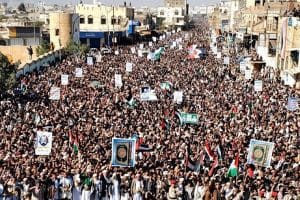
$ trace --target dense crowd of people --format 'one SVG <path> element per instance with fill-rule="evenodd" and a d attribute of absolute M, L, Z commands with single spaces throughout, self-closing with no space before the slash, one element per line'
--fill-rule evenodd
<path fill-rule="evenodd" d="M 280 80 L 254 72 L 252 80 L 245 80 L 237 62 L 240 54 L 230 54 L 230 65 L 223 65 L 223 59 L 217 59 L 209 49 L 210 31 L 205 23 L 189 32 L 177 32 L 153 43 L 152 50 L 164 46 L 165 50 L 158 61 L 148 60 L 146 56 L 140 57 L 130 51 L 133 46 L 119 47 L 119 54 L 103 55 L 101 61 L 88 66 L 85 57 L 70 55 L 57 64 L 38 72 L 31 73 L 21 79 L 22 84 L 26 86 L 26 101 L 15 98 L 2 99 L 0 103 L 1 116 L 0 121 L 0 199 L 67 199 L 82 200 L 157 199 L 180 200 L 263 199 L 294 200 L 299 199 L 299 148 L 300 118 L 299 112 L 287 111 L 286 106 L 288 97 L 300 95 L 295 89 L 284 85 Z M 111 167 L 111 142 L 113 137 L 130 138 L 134 135 L 138 136 L 140 141 L 152 150 L 137 153 L 135 168 Z M 246 164 L 250 139 L 264 140 L 275 143 L 270 167 Z M 38 130 L 52 131 L 53 137 L 52 150 L 49 156 L 35 156 L 36 134 Z M 196 113 L 200 116 L 198 124 L 187 124 L 181 125 L 175 113 L 180 110 L 189 113 Z M 191 44 L 206 48 L 208 53 L 205 58 L 188 59 L 188 49 Z M 148 84 L 156 93 L 158 101 L 140 101 L 140 88 Z M 239 155 L 238 173 L 237 177 L 228 177 L 227 172 L 231 162 Z M 48 99 L 51 86 L 61 87 L 61 97 L 58 101 Z M 217 166 L 208 156 L 204 148 L 207 143 L 220 159 Z M 179 105 L 173 101 L 173 91 L 183 90 L 183 102 Z M 263 80 L 263 92 L 254 92 L 253 79 Z M 119 88 L 115 86 L 114 74 L 122 74 L 123 86 Z M 61 74 L 69 74 L 69 85 L 61 86 Z M 178 38 L 182 38 L 182 49 L 177 46 L 171 49 L 169 45 Z M 70 144 L 70 137 L 78 139 L 78 154 Z M 168 80 L 172 85 L 171 90 L 163 90 L 159 84 Z M 83 78 L 76 78 L 74 72 L 77 67 L 83 67 Z M 125 67 L 126 62 L 134 63 L 132 72 L 126 72 Z M 197 169 L 191 167 L 186 163 L 200 161 Z M 127 106 L 131 98 L 136 101 L 135 106 Z"/>

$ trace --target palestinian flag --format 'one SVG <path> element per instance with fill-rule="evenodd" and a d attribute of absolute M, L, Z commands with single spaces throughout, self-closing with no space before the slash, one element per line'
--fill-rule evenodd
<path fill-rule="evenodd" d="M 218 154 L 219 160 L 222 160 L 222 152 L 220 146 L 221 145 L 217 145 L 216 150 Z"/>
<path fill-rule="evenodd" d="M 79 149 L 79 145 L 77 137 L 74 141 L 73 146 L 73 150 L 75 154 L 78 154 Z"/>
<path fill-rule="evenodd" d="M 227 173 L 227 177 L 236 177 L 238 174 L 238 166 L 239 156 L 237 155 L 235 159 L 236 160 L 233 160 L 231 164 Z"/>
<path fill-rule="evenodd" d="M 144 144 L 140 144 L 137 150 L 135 151 L 140 152 L 149 152 L 154 150 L 148 146 L 150 145 Z"/>
<path fill-rule="evenodd" d="M 77 137 L 75 138 L 73 138 L 73 136 L 71 132 L 69 131 L 68 135 L 69 133 L 69 143 L 72 148 L 73 148 L 73 152 L 76 154 L 78 154 L 79 145 Z"/>
<path fill-rule="evenodd" d="M 209 157 L 210 161 L 213 161 L 214 159 L 214 154 L 212 150 L 211 149 L 210 145 L 208 141 L 206 141 L 205 144 L 205 150 Z"/>
<path fill-rule="evenodd" d="M 213 175 L 215 170 L 219 165 L 218 155 L 217 157 L 216 155 L 214 158 L 214 161 L 208 174 L 210 176 L 212 176 Z"/>

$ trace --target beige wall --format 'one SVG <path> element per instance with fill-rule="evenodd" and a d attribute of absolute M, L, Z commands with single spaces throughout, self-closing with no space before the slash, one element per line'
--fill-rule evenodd
<path fill-rule="evenodd" d="M 78 15 L 84 17 L 86 23 L 80 24 L 80 31 L 87 32 L 95 32 L 100 31 L 98 32 L 119 31 L 125 31 L 127 26 L 128 21 L 130 16 L 133 16 L 133 9 L 131 8 L 117 6 L 113 7 L 109 6 L 99 5 L 80 4 L 76 6 L 75 11 Z M 120 16 L 121 21 L 120 25 L 116 24 L 112 26 L 111 20 L 114 14 L 117 20 Z M 93 18 L 93 24 L 88 24 L 88 18 L 89 16 Z M 101 19 L 102 17 L 106 18 L 106 22 L 105 24 L 101 24 Z"/>
<path fill-rule="evenodd" d="M 49 20 L 50 18 L 49 30 L 50 28 L 50 42 L 53 42 L 55 49 L 59 49 L 61 47 L 65 47 L 67 44 L 72 38 L 72 14 L 68 13 L 50 13 Z M 56 35 L 56 30 L 60 31 L 58 35 Z"/>
<path fill-rule="evenodd" d="M 17 45 L 15 46 L 0 46 L 0 52 L 7 56 L 7 57 L 12 58 L 13 62 L 21 61 L 21 65 L 20 66 L 30 61 L 29 58 L 27 50 L 27 46 L 23 46 Z M 32 46 L 33 50 L 33 59 L 37 58 L 36 57 L 35 46 Z"/>

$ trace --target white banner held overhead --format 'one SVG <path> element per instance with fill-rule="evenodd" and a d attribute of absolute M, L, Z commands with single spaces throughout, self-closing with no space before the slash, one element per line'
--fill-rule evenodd
<path fill-rule="evenodd" d="M 122 78 L 121 74 L 115 74 L 115 87 L 122 87 L 123 86 L 122 82 Z"/>
<path fill-rule="evenodd" d="M 75 77 L 80 78 L 84 77 L 83 76 L 83 69 L 81 68 L 76 68 L 75 71 Z"/>
<path fill-rule="evenodd" d="M 262 90 L 263 84 L 262 80 L 255 80 L 254 83 L 254 90 L 257 92 L 261 92 Z"/>
<path fill-rule="evenodd" d="M 52 133 L 50 132 L 41 131 L 37 131 L 37 138 L 35 150 L 35 155 L 50 155 L 52 147 Z"/>
<path fill-rule="evenodd" d="M 132 72 L 133 64 L 128 62 L 126 64 L 126 72 Z"/>
<path fill-rule="evenodd" d="M 240 64 L 240 71 L 243 72 L 246 70 L 247 62 L 243 61 L 241 61 Z"/>
<path fill-rule="evenodd" d="M 136 53 L 136 51 L 135 47 L 132 47 L 131 49 L 131 53 L 134 54 Z"/>
<path fill-rule="evenodd" d="M 252 71 L 250 70 L 245 70 L 245 79 L 248 80 L 252 79 Z"/>
<path fill-rule="evenodd" d="M 222 64 L 226 65 L 229 65 L 230 61 L 229 57 L 224 57 L 224 63 Z"/>
<path fill-rule="evenodd" d="M 68 80 L 68 75 L 62 74 L 61 77 L 61 85 L 68 85 L 69 81 Z"/>
<path fill-rule="evenodd" d="M 140 44 L 139 47 L 141 49 L 145 48 L 144 47 L 144 44 Z"/>
<path fill-rule="evenodd" d="M 176 102 L 177 104 L 181 104 L 183 100 L 183 91 L 174 91 L 173 97 L 175 98 L 173 99 L 175 103 Z"/>
<path fill-rule="evenodd" d="M 152 89 L 148 86 L 143 86 L 145 87 L 142 87 L 140 91 L 140 95 L 141 101 L 156 101 L 158 100 L 154 90 L 150 90 Z"/>
<path fill-rule="evenodd" d="M 54 86 L 50 88 L 49 97 L 50 100 L 59 100 L 60 98 L 60 88 L 58 87 L 54 87 Z"/>
<path fill-rule="evenodd" d="M 142 50 L 138 50 L 138 57 L 143 57 L 143 55 Z"/>
<path fill-rule="evenodd" d="M 94 64 L 93 61 L 93 57 L 89 56 L 88 58 L 87 56 L 87 64 L 89 65 L 93 65 Z"/>
<path fill-rule="evenodd" d="M 221 59 L 222 57 L 222 56 L 221 52 L 217 52 L 217 59 Z"/>

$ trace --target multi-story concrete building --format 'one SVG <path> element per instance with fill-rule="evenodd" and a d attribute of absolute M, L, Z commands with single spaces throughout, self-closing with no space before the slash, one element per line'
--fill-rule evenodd
<path fill-rule="evenodd" d="M 300 31 L 300 17 L 283 17 L 280 23 L 280 28 L 278 32 L 279 36 L 278 51 L 277 50 L 278 56 L 278 65 L 282 72 L 281 75 L 283 80 L 289 85 L 296 85 L 297 88 L 300 88 Z"/>
<path fill-rule="evenodd" d="M 183 27 L 185 24 L 185 9 L 184 9 L 181 7 L 159 7 L 158 10 L 157 18 L 161 21 L 163 27 L 167 28 L 172 27 L 176 28 L 181 27 Z"/>
<path fill-rule="evenodd" d="M 134 9 L 125 3 L 121 6 L 111 6 L 103 5 L 100 3 L 94 2 L 94 4 L 78 4 L 75 8 L 75 12 L 79 15 L 80 21 L 80 39 L 81 43 L 85 43 L 91 47 L 98 48 L 103 45 L 106 44 L 110 46 L 113 42 L 119 42 L 120 38 L 125 37 L 128 29 L 129 21 L 134 18 Z"/>
<path fill-rule="evenodd" d="M 58 12 L 56 13 L 50 13 L 49 17 L 50 19 L 49 29 L 50 31 L 50 42 L 53 43 L 55 49 L 59 49 L 66 46 L 67 45 L 69 41 L 73 40 L 75 42 L 79 42 L 79 16 L 80 15 L 76 14 Z"/>

